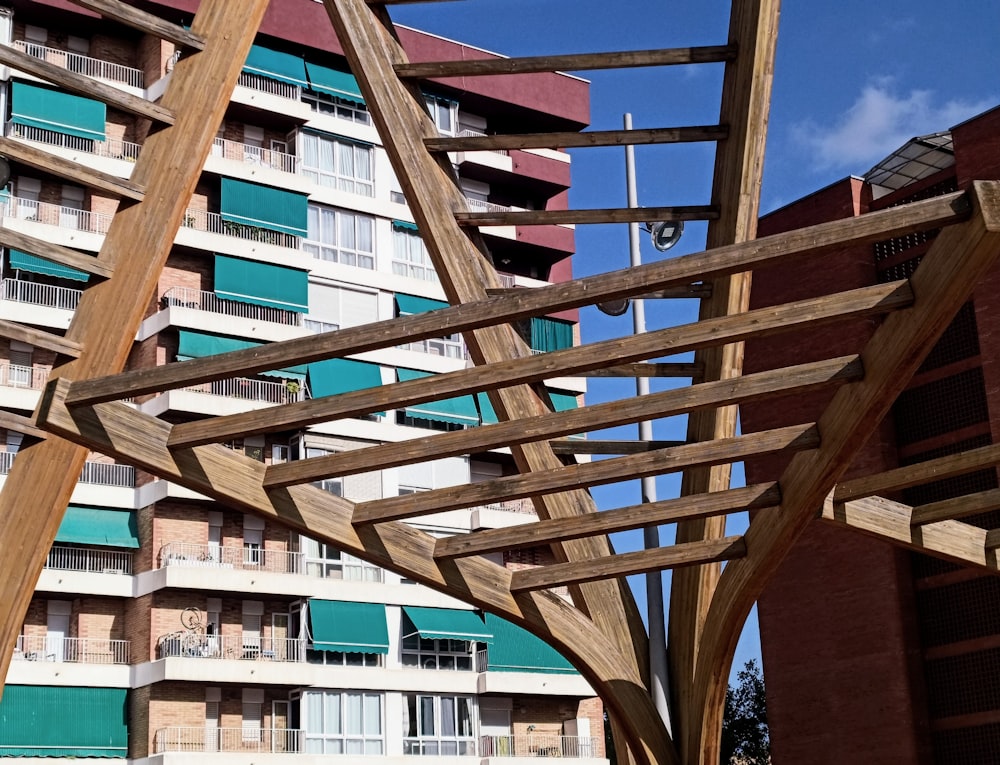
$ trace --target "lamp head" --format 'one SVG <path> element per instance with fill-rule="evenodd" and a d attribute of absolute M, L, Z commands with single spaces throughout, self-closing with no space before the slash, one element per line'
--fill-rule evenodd
<path fill-rule="evenodd" d="M 653 245 L 658 251 L 666 251 L 673 247 L 679 240 L 683 233 L 683 221 L 672 221 L 668 220 L 645 224 L 645 230 L 650 233 L 650 237 Z"/>

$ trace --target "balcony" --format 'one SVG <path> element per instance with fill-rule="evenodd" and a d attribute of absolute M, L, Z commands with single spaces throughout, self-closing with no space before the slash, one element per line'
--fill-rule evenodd
<path fill-rule="evenodd" d="M 112 550 L 99 550 L 73 546 L 56 544 L 51 548 L 45 563 L 47 569 L 81 572 L 131 575 L 133 570 L 133 553 L 129 551 Z"/>
<path fill-rule="evenodd" d="M 274 245 L 296 250 L 300 249 L 300 238 L 286 233 L 255 227 L 224 220 L 220 214 L 188 208 L 181 225 L 185 228 L 227 236 L 245 240 Z"/>
<path fill-rule="evenodd" d="M 179 567 L 242 570 L 256 572 L 264 572 L 298 574 L 303 572 L 303 552 L 294 552 L 267 550 L 256 547 L 223 547 L 181 542 L 168 542 L 160 548 L 158 559 L 158 568 L 178 566 Z"/>
<path fill-rule="evenodd" d="M 296 85 L 279 81 L 257 74 L 246 72 L 241 72 L 236 85 L 270 95 L 293 100 L 297 102 L 301 100 L 302 92 L 301 88 Z"/>
<path fill-rule="evenodd" d="M 113 215 L 92 212 L 34 200 L 11 196 L 5 199 L 2 206 L 3 217 L 55 226 L 64 229 L 87 232 L 103 235 L 108 231 Z"/>
<path fill-rule="evenodd" d="M 42 390 L 47 380 L 50 372 L 49 368 L 38 368 L 12 364 L 5 362 L 0 362 L 0 386 L 6 387 L 37 390 Z"/>
<path fill-rule="evenodd" d="M 211 155 L 213 156 L 293 174 L 300 174 L 300 161 L 296 156 L 283 152 L 224 139 L 218 137 L 214 139 Z"/>
<path fill-rule="evenodd" d="M 7 123 L 6 137 L 44 144 L 77 152 L 87 153 L 95 156 L 135 162 L 141 149 L 141 144 L 115 139 L 100 141 L 83 138 L 40 128 L 12 123 Z"/>
<path fill-rule="evenodd" d="M 83 290 L 62 287 L 11 278 L 4 278 L 0 284 L 0 300 L 2 300 L 70 311 L 75 311 Z"/>
<path fill-rule="evenodd" d="M 256 321 L 265 321 L 290 326 L 302 326 L 302 314 L 277 308 L 221 298 L 212 292 L 183 287 L 172 287 L 165 292 L 161 300 L 163 307 L 177 307 L 201 311 Z"/>
<path fill-rule="evenodd" d="M 304 753 L 305 731 L 297 729 L 251 728 L 209 728 L 203 726 L 173 727 L 157 729 L 154 739 L 154 753 L 159 754 L 173 752 L 186 752 L 285 753 Z"/>
<path fill-rule="evenodd" d="M 294 638 L 279 639 L 262 637 L 257 634 L 225 635 L 208 635 L 196 632 L 176 632 L 158 637 L 157 652 L 159 659 L 174 657 L 206 659 L 224 659 L 300 663 L 306 660 L 305 640 Z"/>
<path fill-rule="evenodd" d="M 71 662 L 93 664 L 129 664 L 129 641 L 93 638 L 60 638 L 47 635 L 29 636 L 23 635 L 17 638 L 13 660 L 59 662 Z"/>
<path fill-rule="evenodd" d="M 120 83 L 132 88 L 144 89 L 144 75 L 140 69 L 110 62 L 76 53 L 56 49 L 23 40 L 13 41 L 12 46 L 28 55 L 88 77 Z"/>
<path fill-rule="evenodd" d="M 488 134 L 478 130 L 468 129 L 463 129 L 458 133 L 458 137 L 484 137 Z M 509 151 L 505 149 L 492 149 L 487 152 L 505 156 L 509 156 Z"/>
<path fill-rule="evenodd" d="M 489 735 L 481 736 L 479 742 L 480 750 L 479 754 L 483 757 L 546 757 L 569 758 L 594 758 L 599 756 L 598 739 L 594 737 L 587 737 L 539 734 L 525 735 Z"/>
<path fill-rule="evenodd" d="M 135 470 L 134 466 L 114 463 L 86 462 L 78 480 L 81 483 L 124 488 L 135 488 Z M 5 475 L 10 472 L 16 453 L 12 451 L 0 452 L 0 475 Z"/>
<path fill-rule="evenodd" d="M 311 397 L 308 387 L 295 381 L 286 382 L 243 378 L 220 380 L 183 388 L 185 391 L 258 403 L 275 405 L 306 400 Z"/>

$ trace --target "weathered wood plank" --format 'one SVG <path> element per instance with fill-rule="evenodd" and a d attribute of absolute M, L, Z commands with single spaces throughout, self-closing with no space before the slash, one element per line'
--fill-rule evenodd
<path fill-rule="evenodd" d="M 661 440 L 649 441 L 602 440 L 588 439 L 566 439 L 568 440 L 550 441 L 550 446 L 556 454 L 620 455 L 641 453 L 681 445 L 687 442 L 677 440 L 665 441 Z"/>
<path fill-rule="evenodd" d="M 38 428 L 33 419 L 28 417 L 4 410 L 0 410 L 0 427 L 10 431 L 14 431 L 35 438 L 42 440 L 48 437 L 48 433 Z"/>
<path fill-rule="evenodd" d="M 674 363 L 639 362 L 628 364 L 623 364 L 605 368 L 575 373 L 576 376 L 585 377 L 625 377 L 632 378 L 636 377 L 691 378 L 697 381 L 701 376 L 702 371 L 700 365 L 680 362 Z"/>
<path fill-rule="evenodd" d="M 119 0 L 70 0 L 75 4 L 100 14 L 104 17 L 113 19 L 125 25 L 193 50 L 203 50 L 205 42 L 203 38 L 180 25 L 169 22 L 153 14 L 141 10 Z"/>
<path fill-rule="evenodd" d="M 463 152 L 549 148 L 577 148 L 713 141 L 722 140 L 728 136 L 728 128 L 724 125 L 705 125 L 646 129 L 542 133 L 428 138 L 424 140 L 425 147 L 431 152 Z"/>
<path fill-rule="evenodd" d="M 43 258 L 47 260 L 80 270 L 102 279 L 110 277 L 113 271 L 108 265 L 99 258 L 65 247 L 0 226 L 0 244 L 7 247 L 17 249 Z"/>
<path fill-rule="evenodd" d="M 683 221 L 712 220 L 718 217 L 718 208 L 712 205 L 696 205 L 692 206 L 559 210 L 535 210 L 488 212 L 455 212 L 455 218 L 461 226 L 477 227 L 529 225 L 574 225 L 640 222 L 666 220 Z"/>
<path fill-rule="evenodd" d="M 952 520 L 994 511 L 1000 509 L 1000 489 L 992 489 L 913 507 L 911 515 L 911 525 L 918 526 L 945 520 Z"/>
<path fill-rule="evenodd" d="M 73 341 L 38 328 L 6 320 L 0 320 L 0 336 L 29 344 L 35 347 L 51 350 L 59 354 L 73 358 L 78 357 L 82 349 L 79 343 Z"/>

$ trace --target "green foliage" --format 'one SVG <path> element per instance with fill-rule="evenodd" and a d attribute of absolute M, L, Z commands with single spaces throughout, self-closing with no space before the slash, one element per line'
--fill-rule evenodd
<path fill-rule="evenodd" d="M 764 683 L 761 671 L 755 660 L 749 660 L 738 674 L 738 686 L 729 686 L 726 696 L 721 742 L 720 765 L 766 765 L 770 764 L 769 741 Z"/>

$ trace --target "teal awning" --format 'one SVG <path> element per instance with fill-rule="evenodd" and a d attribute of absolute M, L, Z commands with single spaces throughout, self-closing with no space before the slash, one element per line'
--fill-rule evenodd
<path fill-rule="evenodd" d="M 307 62 L 306 67 L 310 88 L 314 91 L 327 94 L 363 106 L 365 102 L 355 77 L 351 74 L 316 64 L 312 62 Z"/>
<path fill-rule="evenodd" d="M 476 394 L 476 398 L 479 408 L 481 421 L 483 425 L 496 424 L 499 420 L 489 399 L 485 392 L 480 392 Z"/>
<path fill-rule="evenodd" d="M 309 599 L 309 614 L 312 639 L 311 647 L 315 650 L 372 654 L 388 654 L 389 642 L 384 604 L 321 600 Z"/>
<path fill-rule="evenodd" d="M 74 268 L 53 262 L 31 254 L 14 249 L 10 249 L 10 268 L 54 277 L 86 282 L 89 278 L 89 274 Z"/>
<path fill-rule="evenodd" d="M 397 220 L 393 220 L 392 223 L 393 228 L 402 230 L 406 230 L 416 232 L 419 230 L 416 224 L 410 222 Z"/>
<path fill-rule="evenodd" d="M 577 674 L 576 670 L 561 654 L 538 637 L 518 626 L 488 612 L 485 616 L 486 628 L 493 633 L 493 640 L 488 649 L 488 671 L 566 674 Z"/>
<path fill-rule="evenodd" d="M 127 690 L 114 688 L 29 686 L 7 685 L 0 703 L 0 757 L 123 758 L 127 756 L 128 731 Z"/>
<path fill-rule="evenodd" d="M 233 351 L 262 346 L 264 343 L 228 337 L 188 330 L 179 330 L 178 360 L 184 360 L 212 356 Z M 306 365 L 298 365 L 288 368 L 259 373 L 267 376 L 293 379 L 304 382 L 307 369 Z"/>
<path fill-rule="evenodd" d="M 221 217 L 228 222 L 268 229 L 295 236 L 305 237 L 307 233 L 308 197 L 303 194 L 224 177 L 221 180 Z"/>
<path fill-rule="evenodd" d="M 221 298 L 302 313 L 308 312 L 308 272 L 304 270 L 217 254 L 215 258 L 215 294 Z"/>
<path fill-rule="evenodd" d="M 12 87 L 11 122 L 18 124 L 61 133 L 81 138 L 101 141 L 105 140 L 106 105 L 102 102 L 66 93 L 59 90 L 15 81 Z"/>
<path fill-rule="evenodd" d="M 406 407 L 407 416 L 419 419 L 424 419 L 460 425 L 475 426 L 479 425 L 479 414 L 476 408 L 475 399 L 471 394 L 435 401 L 427 402 Z M 429 377 L 432 373 L 402 368 L 397 368 L 397 375 L 400 382 Z"/>
<path fill-rule="evenodd" d="M 560 393 L 549 391 L 549 394 L 552 400 L 554 411 L 559 412 L 578 408 L 578 403 L 576 395 Z"/>
<path fill-rule="evenodd" d="M 422 639 L 446 639 L 484 642 L 493 640 L 493 634 L 484 624 L 482 618 L 474 611 L 454 609 L 403 606 L 403 611 L 410 624 L 403 627 L 403 638 L 418 633 Z"/>
<path fill-rule="evenodd" d="M 247 57 L 243 71 L 301 87 L 308 87 L 304 59 L 295 55 L 271 49 L 258 45 L 253 45 Z"/>
<path fill-rule="evenodd" d="M 410 315 L 428 312 L 448 307 L 448 303 L 441 301 L 423 297 L 402 294 L 396 293 L 395 300 L 399 315 Z"/>
<path fill-rule="evenodd" d="M 308 368 L 311 394 L 317 398 L 382 386 L 381 368 L 375 364 L 348 359 L 330 359 L 324 361 L 309 363 Z"/>
<path fill-rule="evenodd" d="M 128 548 L 140 548 L 135 511 L 128 510 L 118 510 L 69 504 L 55 538 L 56 542 Z"/>
<path fill-rule="evenodd" d="M 549 352 L 571 347 L 573 343 L 573 324 L 571 323 L 544 317 L 533 317 L 530 322 L 531 336 L 531 347 L 536 350 Z"/>

